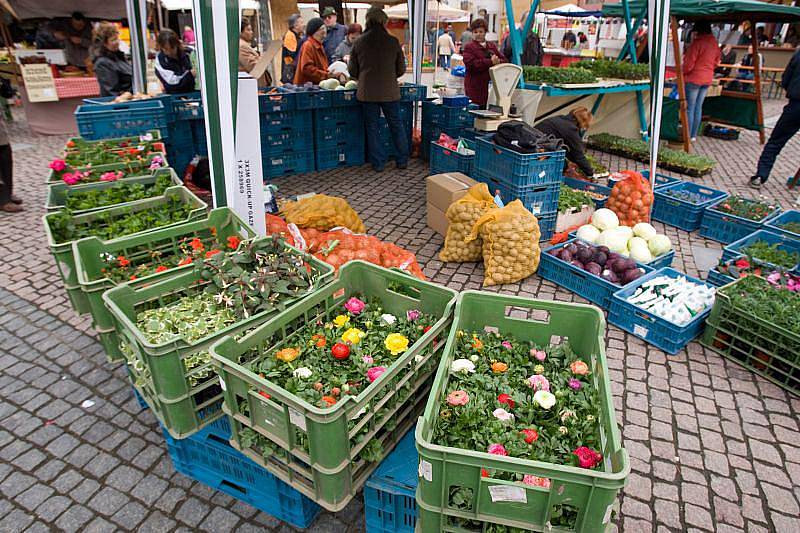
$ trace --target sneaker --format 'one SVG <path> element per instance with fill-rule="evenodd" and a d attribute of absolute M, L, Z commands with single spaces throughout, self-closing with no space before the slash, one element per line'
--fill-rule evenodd
<path fill-rule="evenodd" d="M 0 205 L 0 211 L 10 213 L 14 213 L 24 211 L 23 207 L 15 203 L 11 202 L 7 202 L 6 204 Z"/>
<path fill-rule="evenodd" d="M 752 188 L 756 189 L 760 189 L 764 181 L 761 177 L 758 176 L 754 176 L 750 178 L 749 182 L 749 186 Z"/>

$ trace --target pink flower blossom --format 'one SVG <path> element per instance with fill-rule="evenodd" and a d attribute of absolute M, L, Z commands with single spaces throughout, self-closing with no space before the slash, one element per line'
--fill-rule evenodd
<path fill-rule="evenodd" d="M 413 309 L 412 310 L 408 310 L 406 314 L 408 320 L 413 322 L 420 318 L 421 314 L 420 310 Z"/>
<path fill-rule="evenodd" d="M 579 465 L 582 468 L 592 469 L 602 462 L 602 455 L 598 452 L 586 446 L 577 447 L 572 453 L 578 457 Z"/>
<path fill-rule="evenodd" d="M 382 366 L 376 366 L 378 367 L 373 367 L 367 370 L 367 378 L 370 383 L 378 379 L 386 370 L 386 368 Z"/>
<path fill-rule="evenodd" d="M 366 304 L 358 298 L 352 297 L 347 301 L 344 305 L 347 311 L 354 315 L 360 314 L 365 308 Z"/>
<path fill-rule="evenodd" d="M 537 360 L 541 362 L 545 360 L 546 358 L 546 352 L 545 352 L 541 350 L 532 350 L 532 354 Z"/>
<path fill-rule="evenodd" d="M 118 172 L 109 171 L 102 174 L 100 178 L 100 181 L 110 182 L 111 181 L 115 181 L 121 177 L 122 173 L 118 171 Z"/>
<path fill-rule="evenodd" d="M 549 382 L 545 376 L 541 375 L 533 375 L 528 378 L 527 381 L 528 386 L 532 388 L 535 391 L 540 391 L 538 390 L 549 392 L 550 388 Z"/>
<path fill-rule="evenodd" d="M 535 486 L 549 489 L 551 482 L 549 478 L 538 477 L 538 476 L 527 474 L 523 478 L 523 483 L 531 486 Z"/>
<path fill-rule="evenodd" d="M 62 180 L 68 185 L 74 185 L 78 183 L 79 179 L 78 175 L 71 173 L 66 173 L 62 175 Z"/>
<path fill-rule="evenodd" d="M 367 364 L 372 364 L 374 361 L 372 357 L 368 355 L 364 355 L 362 358 L 362 361 Z"/>
<path fill-rule="evenodd" d="M 154 170 L 160 168 L 163 164 L 163 160 L 164 159 L 159 156 L 154 156 L 151 160 L 151 162 L 149 168 L 150 170 Z"/>
<path fill-rule="evenodd" d="M 498 443 L 490 444 L 487 451 L 491 454 L 503 456 L 507 456 L 508 454 L 505 448 L 502 444 Z"/>
<path fill-rule="evenodd" d="M 49 164 L 49 168 L 57 172 L 60 172 L 66 169 L 66 163 L 64 160 L 60 159 L 55 159 Z"/>
<path fill-rule="evenodd" d="M 778 284 L 781 278 L 781 276 L 780 272 L 775 271 L 777 272 L 773 272 L 767 276 L 767 281 L 773 285 Z"/>
<path fill-rule="evenodd" d="M 580 380 L 574 378 L 570 378 L 568 384 L 569 387 L 574 390 L 579 390 L 582 386 L 582 382 L 581 384 Z"/>
<path fill-rule="evenodd" d="M 469 397 L 466 391 L 461 390 L 457 390 L 448 394 L 447 399 L 448 404 L 454 406 L 466 405 L 469 401 Z"/>
<path fill-rule="evenodd" d="M 500 344 L 505 348 L 511 350 L 512 348 L 512 344 L 508 341 L 504 341 Z"/>
<path fill-rule="evenodd" d="M 508 412 L 502 408 L 498 408 L 493 411 L 493 416 L 502 422 L 510 421 L 514 419 L 514 415 Z"/>

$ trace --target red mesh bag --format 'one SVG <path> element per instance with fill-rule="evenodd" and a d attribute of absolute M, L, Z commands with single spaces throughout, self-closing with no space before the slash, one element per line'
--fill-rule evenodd
<path fill-rule="evenodd" d="M 617 214 L 621 225 L 631 227 L 641 222 L 650 222 L 650 212 L 654 197 L 650 184 L 639 172 L 631 171 L 622 171 L 616 174 L 625 176 L 614 185 L 606 206 Z"/>

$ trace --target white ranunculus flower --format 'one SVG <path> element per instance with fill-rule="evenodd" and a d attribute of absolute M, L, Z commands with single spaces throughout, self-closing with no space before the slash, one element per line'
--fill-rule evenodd
<path fill-rule="evenodd" d="M 393 325 L 396 321 L 397 320 L 395 316 L 391 314 L 382 314 L 380 318 L 385 324 L 389 325 Z"/>
<path fill-rule="evenodd" d="M 464 358 L 455 360 L 451 364 L 451 373 L 457 373 L 459 372 L 464 373 L 475 373 L 475 367 L 474 363 Z"/>
<path fill-rule="evenodd" d="M 514 420 L 514 415 L 508 412 L 502 408 L 498 408 L 493 411 L 493 415 L 499 420 L 505 422 Z"/>
<path fill-rule="evenodd" d="M 545 409 L 549 409 L 555 405 L 556 401 L 556 397 L 551 393 L 543 390 L 538 390 L 534 395 L 533 399 L 541 408 Z"/>
<path fill-rule="evenodd" d="M 311 377 L 313 373 L 312 370 L 306 367 L 300 367 L 293 371 L 293 376 L 296 377 L 303 379 L 307 379 Z"/>
<path fill-rule="evenodd" d="M 474 363 L 477 363 L 479 359 L 480 359 L 478 355 L 474 354 L 472 355 L 471 355 L 469 359 Z"/>

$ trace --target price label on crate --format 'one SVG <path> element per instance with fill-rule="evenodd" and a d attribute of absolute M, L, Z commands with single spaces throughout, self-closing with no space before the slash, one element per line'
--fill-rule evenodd
<path fill-rule="evenodd" d="M 425 479 L 426 481 L 431 482 L 432 480 L 432 464 L 427 461 L 423 459 L 424 460 L 420 460 L 418 471 L 419 476 Z"/>
<path fill-rule="evenodd" d="M 639 325 L 636 325 L 635 324 L 633 334 L 641 338 L 646 338 L 649 332 L 649 330 L 648 329 L 644 327 Z"/>
<path fill-rule="evenodd" d="M 498 502 L 504 502 L 527 503 L 527 496 L 524 488 L 502 485 L 496 485 L 494 486 L 489 486 L 488 489 L 493 503 Z"/>
<path fill-rule="evenodd" d="M 305 432 L 307 430 L 305 418 L 303 414 L 293 408 L 289 407 L 289 414 L 290 422 Z"/>

